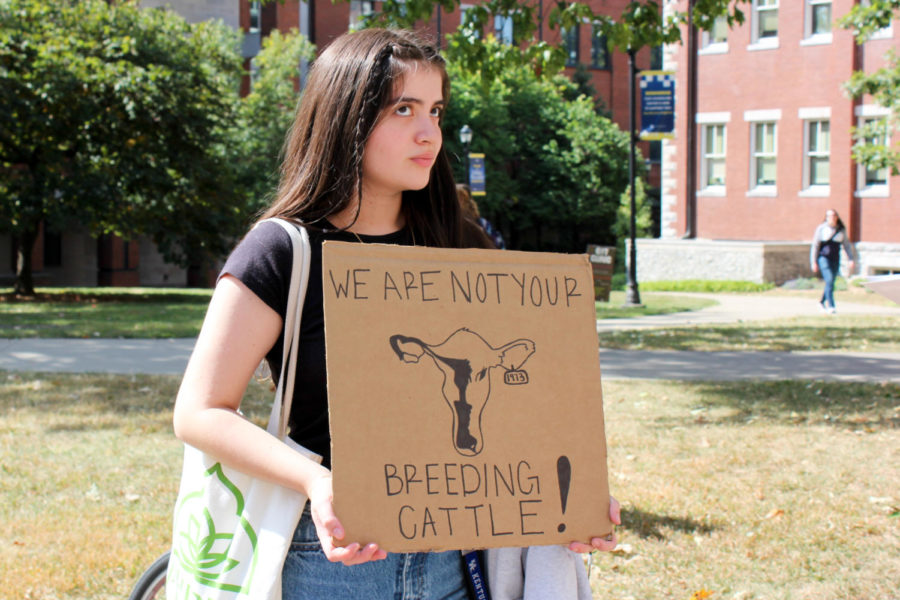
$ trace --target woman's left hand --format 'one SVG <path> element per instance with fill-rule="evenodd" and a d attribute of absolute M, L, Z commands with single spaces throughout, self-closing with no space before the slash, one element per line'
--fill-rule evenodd
<path fill-rule="evenodd" d="M 571 551 L 582 553 L 588 553 L 595 550 L 604 551 L 611 551 L 617 546 L 617 539 L 614 530 L 610 535 L 605 538 L 596 537 L 591 539 L 590 544 L 579 542 L 572 542 L 568 547 Z M 616 525 L 621 525 L 620 504 L 614 497 L 610 496 L 609 518 Z"/>

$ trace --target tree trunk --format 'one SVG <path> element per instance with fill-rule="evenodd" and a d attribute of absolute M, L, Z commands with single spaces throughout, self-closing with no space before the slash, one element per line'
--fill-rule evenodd
<path fill-rule="evenodd" d="M 13 236 L 14 241 L 16 248 L 16 278 L 14 288 L 14 294 L 20 296 L 35 296 L 32 271 L 32 260 L 33 248 L 37 235 L 37 228 Z"/>

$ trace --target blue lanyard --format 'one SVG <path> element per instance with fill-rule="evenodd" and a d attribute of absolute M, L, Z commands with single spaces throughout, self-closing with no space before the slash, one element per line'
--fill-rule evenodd
<path fill-rule="evenodd" d="M 473 600 L 491 600 L 485 579 L 483 573 L 481 557 L 479 551 L 472 551 L 463 555 L 466 573 L 474 593 Z"/>

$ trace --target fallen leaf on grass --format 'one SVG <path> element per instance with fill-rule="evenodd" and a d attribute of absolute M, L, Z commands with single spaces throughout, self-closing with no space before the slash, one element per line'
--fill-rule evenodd
<path fill-rule="evenodd" d="M 700 589 L 692 593 L 689 600 L 705 600 L 711 597 L 715 592 L 708 590 L 704 589 Z"/>
<path fill-rule="evenodd" d="M 785 515 L 785 511 L 782 509 L 772 509 L 765 515 L 764 520 L 779 518 Z"/>
<path fill-rule="evenodd" d="M 621 555 L 627 556 L 633 553 L 633 549 L 632 544 L 622 543 L 616 546 L 616 548 L 611 551 L 612 554 Z"/>

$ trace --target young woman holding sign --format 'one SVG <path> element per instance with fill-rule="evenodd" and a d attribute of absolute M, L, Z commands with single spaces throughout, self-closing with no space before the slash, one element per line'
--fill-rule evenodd
<path fill-rule="evenodd" d="M 275 201 L 262 217 L 279 217 L 303 224 L 310 234 L 312 256 L 308 288 L 302 315 L 296 390 L 289 421 L 291 438 L 324 457 L 321 465 L 298 454 L 238 414 L 241 397 L 259 362 L 266 358 L 277 381 L 280 368 L 284 315 L 291 269 L 291 243 L 288 235 L 278 224 L 264 223 L 247 234 L 224 266 L 176 401 L 174 423 L 177 437 L 243 471 L 303 492 L 310 498 L 283 569 L 284 598 L 395 598 L 402 588 L 404 598 L 466 598 L 466 590 L 459 552 L 390 554 L 367 540 L 346 540 L 338 517 L 333 512 L 326 382 L 321 264 L 323 240 L 451 247 L 490 247 L 490 243 L 476 226 L 462 217 L 440 127 L 449 87 L 442 57 L 409 32 L 371 29 L 338 37 L 314 62 L 286 145 L 281 181 Z M 609 550 L 615 546 L 615 537 L 570 545 L 574 551 Z M 618 504 L 612 501 L 611 519 L 619 523 Z"/>

